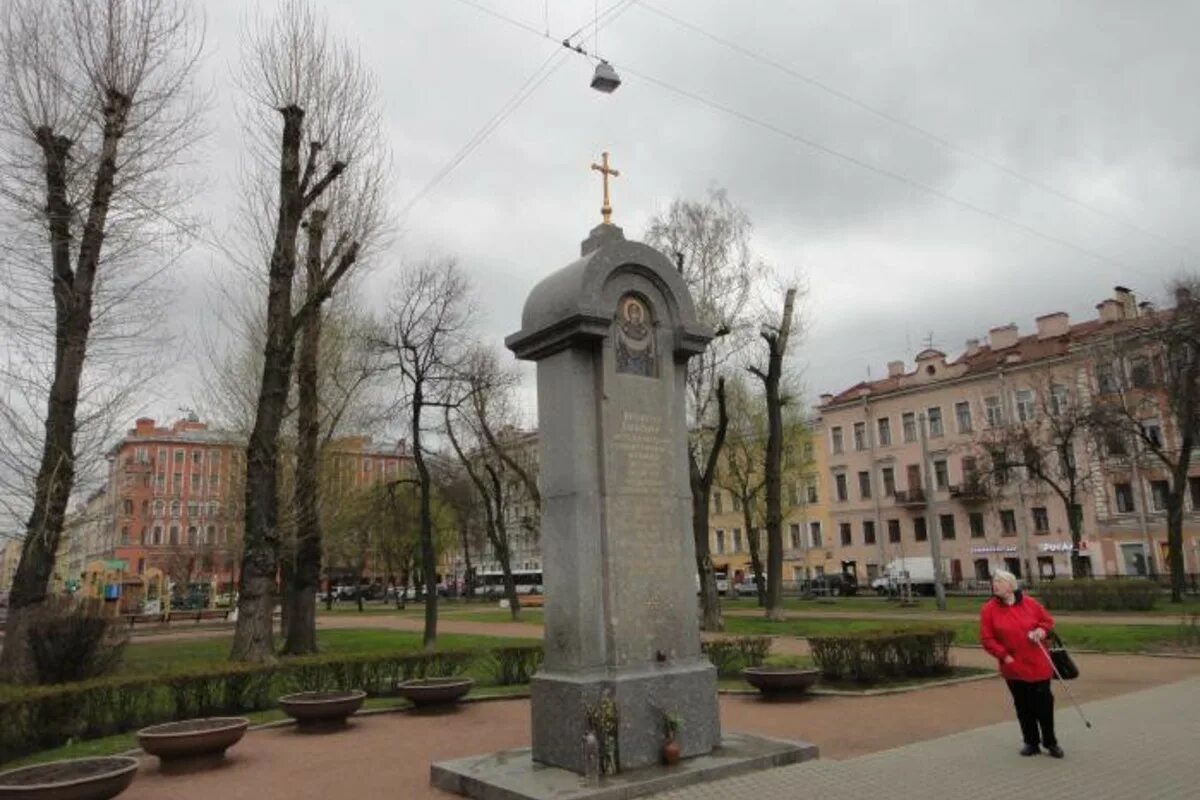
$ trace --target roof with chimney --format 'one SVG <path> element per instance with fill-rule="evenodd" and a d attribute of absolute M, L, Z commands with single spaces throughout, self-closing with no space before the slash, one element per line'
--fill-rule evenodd
<path fill-rule="evenodd" d="M 1067 313 L 1057 312 L 1037 317 L 1037 332 L 1021 336 L 1015 323 L 992 328 L 987 341 L 969 340 L 965 351 L 951 362 L 939 349 L 927 348 L 916 355 L 916 369 L 905 371 L 903 362 L 890 362 L 888 378 L 860 382 L 837 393 L 822 395 L 819 407 L 823 409 L 903 390 L 937 383 L 941 381 L 990 374 L 1003 367 L 1025 365 L 1067 356 L 1073 347 L 1088 339 L 1147 327 L 1171 311 L 1155 311 L 1144 304 L 1140 307 L 1134 305 L 1132 292 L 1117 286 L 1116 297 L 1105 300 L 1097 305 L 1099 317 L 1071 325 Z"/>

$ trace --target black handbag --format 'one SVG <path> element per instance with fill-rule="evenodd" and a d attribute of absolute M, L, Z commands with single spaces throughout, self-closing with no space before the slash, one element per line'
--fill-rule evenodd
<path fill-rule="evenodd" d="M 1063 680 L 1072 680 L 1079 677 L 1080 671 L 1068 652 L 1061 639 L 1056 632 L 1050 631 L 1046 640 L 1048 644 L 1046 650 L 1057 674 Z"/>

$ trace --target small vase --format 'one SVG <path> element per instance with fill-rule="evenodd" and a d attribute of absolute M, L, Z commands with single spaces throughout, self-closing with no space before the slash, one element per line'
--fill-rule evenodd
<path fill-rule="evenodd" d="M 673 765 L 679 763 L 681 751 L 678 743 L 671 739 L 664 743 L 661 754 L 663 764 L 668 765 Z"/>

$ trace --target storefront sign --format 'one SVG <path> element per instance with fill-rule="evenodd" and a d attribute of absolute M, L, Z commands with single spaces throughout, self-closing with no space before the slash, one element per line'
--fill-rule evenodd
<path fill-rule="evenodd" d="M 988 545 L 986 546 L 976 546 L 971 548 L 971 553 L 976 554 L 987 554 L 998 553 L 1013 554 L 1017 553 L 1017 549 L 1016 545 Z"/>
<path fill-rule="evenodd" d="M 1071 542 L 1044 542 L 1039 545 L 1040 552 L 1053 553 L 1071 553 L 1073 548 Z M 1087 550 L 1087 541 L 1080 541 L 1080 552 Z"/>

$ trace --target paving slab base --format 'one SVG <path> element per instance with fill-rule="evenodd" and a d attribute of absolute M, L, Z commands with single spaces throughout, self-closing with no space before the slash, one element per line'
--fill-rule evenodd
<path fill-rule="evenodd" d="M 684 760 L 673 766 L 651 766 L 606 777 L 591 785 L 582 775 L 566 770 L 533 762 L 530 747 L 437 763 L 431 765 L 431 782 L 434 787 L 478 800 L 624 800 L 760 770 L 793 764 L 818 758 L 818 748 L 813 744 L 728 732 L 711 753 Z"/>

